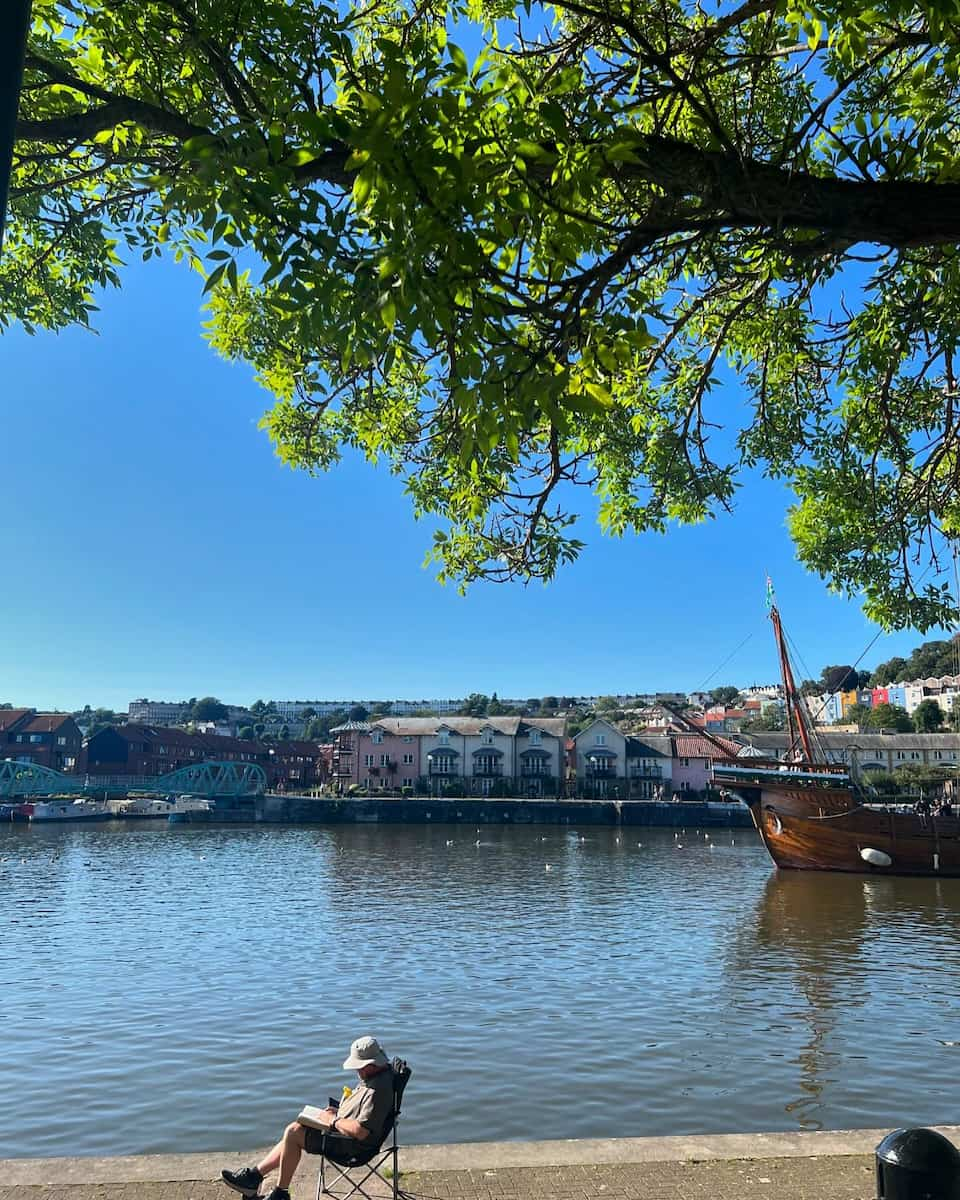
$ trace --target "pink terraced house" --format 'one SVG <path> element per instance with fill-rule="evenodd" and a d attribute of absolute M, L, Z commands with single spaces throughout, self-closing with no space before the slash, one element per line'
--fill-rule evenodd
<path fill-rule="evenodd" d="M 674 798 L 682 799 L 685 792 L 701 792 L 712 784 L 712 762 L 721 757 L 718 747 L 706 738 L 695 735 L 671 735 L 672 749 L 672 782 Z M 728 748 L 730 757 L 735 758 L 740 748 L 736 743 L 719 737 L 719 742 Z"/>
<path fill-rule="evenodd" d="M 398 731 L 396 719 L 385 719 L 372 724 L 366 722 L 350 721 L 331 731 L 335 744 L 332 780 L 343 789 L 355 784 L 371 790 L 413 787 L 421 773 L 419 736 Z"/>

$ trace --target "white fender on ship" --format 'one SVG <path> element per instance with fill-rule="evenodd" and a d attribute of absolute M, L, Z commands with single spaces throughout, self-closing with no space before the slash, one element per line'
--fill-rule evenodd
<path fill-rule="evenodd" d="M 871 865 L 881 867 L 888 867 L 892 865 L 892 857 L 884 851 L 873 848 L 865 847 L 860 850 L 860 855 L 863 860 Z"/>

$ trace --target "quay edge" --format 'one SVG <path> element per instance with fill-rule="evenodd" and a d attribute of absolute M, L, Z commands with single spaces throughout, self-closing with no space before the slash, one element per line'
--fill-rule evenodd
<path fill-rule="evenodd" d="M 835 1162 L 853 1156 L 870 1156 L 889 1129 L 857 1129 L 800 1132 L 642 1137 L 422 1145 L 401 1146 L 401 1169 L 405 1172 L 465 1171 L 472 1172 L 519 1168 L 551 1168 L 595 1164 L 667 1164 L 820 1159 Z M 134 1182 L 216 1180 L 223 1163 L 258 1157 L 262 1151 L 231 1149 L 216 1153 L 162 1154 L 127 1156 L 0 1160 L 4 1187 L 50 1187 L 105 1186 Z M 960 1126 L 932 1127 L 955 1143 L 960 1137 Z M 308 1165 L 302 1177 L 314 1179 Z"/>
<path fill-rule="evenodd" d="M 255 822 L 274 824 L 398 824 L 531 825 L 753 829 L 753 821 L 746 806 L 697 802 L 616 801 L 466 798 L 412 798 L 390 799 L 269 795 L 217 802 L 211 814 L 196 814 L 196 823 Z"/>

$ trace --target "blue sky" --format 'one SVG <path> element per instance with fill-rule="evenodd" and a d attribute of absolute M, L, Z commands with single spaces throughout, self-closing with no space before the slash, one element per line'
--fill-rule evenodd
<path fill-rule="evenodd" d="M 124 291 L 104 296 L 96 335 L 77 331 L 28 337 L 17 329 L 0 340 L 0 489 L 5 517 L 0 562 L 0 700 L 40 707 L 125 706 L 132 697 L 178 698 L 211 693 L 238 704 L 259 698 L 422 698 L 497 691 L 502 697 L 683 689 L 774 679 L 775 656 L 763 605 L 765 573 L 770 571 L 788 630 L 814 675 L 827 663 L 854 662 L 876 633 L 855 605 L 836 597 L 797 564 L 784 525 L 787 492 L 763 480 L 741 493 L 736 514 L 701 527 L 621 541 L 604 538 L 587 519 L 579 533 L 589 544 L 580 561 L 548 586 L 475 585 L 464 599 L 422 567 L 432 527 L 415 521 L 399 481 L 356 460 L 316 479 L 282 467 L 256 422 L 271 400 L 245 368 L 220 361 L 201 339 L 201 282 L 188 269 L 157 261 L 127 269 Z M 863 661 L 866 667 L 910 650 L 924 638 L 908 632 L 881 638 Z"/>

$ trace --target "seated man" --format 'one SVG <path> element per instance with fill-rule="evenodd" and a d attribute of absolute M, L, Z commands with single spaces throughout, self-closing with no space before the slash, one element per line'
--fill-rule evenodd
<path fill-rule="evenodd" d="M 237 1171 L 222 1170 L 222 1179 L 228 1186 L 247 1198 L 258 1196 L 264 1177 L 279 1166 L 278 1181 L 266 1200 L 290 1200 L 288 1189 L 303 1152 L 321 1153 L 324 1138 L 335 1134 L 339 1139 L 338 1147 L 350 1151 L 350 1140 L 361 1143 L 371 1138 L 378 1140 L 393 1105 L 393 1074 L 389 1060 L 374 1037 L 365 1036 L 353 1042 L 343 1066 L 345 1070 L 357 1069 L 359 1083 L 337 1108 L 329 1107 L 322 1110 L 323 1130 L 305 1126 L 296 1121 L 287 1126 L 281 1139 L 255 1167 L 244 1167 Z"/>

